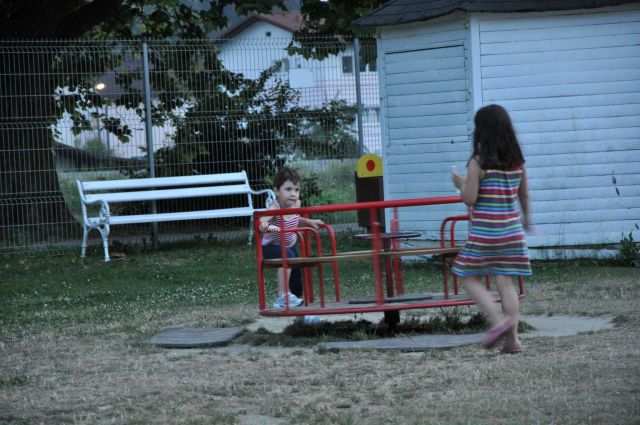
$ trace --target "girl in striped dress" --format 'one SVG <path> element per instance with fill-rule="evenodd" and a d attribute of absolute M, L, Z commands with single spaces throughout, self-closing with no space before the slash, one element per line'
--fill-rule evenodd
<path fill-rule="evenodd" d="M 281 258 L 281 244 L 280 230 L 306 226 L 318 229 L 320 224 L 324 224 L 322 220 L 305 218 L 297 214 L 280 216 L 279 215 L 260 217 L 259 229 L 264 235 L 262 239 L 263 253 L 265 259 Z M 297 171 L 285 167 L 276 174 L 273 183 L 276 200 L 269 206 L 267 210 L 276 210 L 282 208 L 295 208 L 300 207 L 300 188 L 301 178 Z M 278 268 L 277 273 L 277 293 L 273 308 L 285 308 L 285 297 L 288 297 L 289 307 L 299 306 L 304 301 L 301 299 L 303 292 L 302 277 L 300 269 L 288 269 Z M 298 252 L 296 247 L 297 237 L 296 233 L 285 232 L 284 239 L 288 259 L 298 257 Z M 289 284 L 289 291 L 285 291 L 285 281 Z M 305 323 L 313 323 L 310 319 Z"/>
<path fill-rule="evenodd" d="M 516 333 L 519 316 L 519 300 L 512 282 L 512 276 L 531 276 L 531 270 L 524 232 L 529 226 L 529 208 L 525 162 L 507 111 L 499 105 L 488 105 L 478 110 L 474 119 L 473 152 L 467 166 L 467 178 L 452 172 L 453 184 L 460 190 L 463 200 L 471 209 L 471 215 L 468 239 L 463 249 L 453 261 L 452 271 L 461 278 L 467 293 L 487 316 L 491 326 L 484 339 L 484 347 L 491 348 L 504 338 L 503 353 L 517 353 L 521 351 L 521 344 Z M 486 274 L 495 275 L 496 285 L 501 299 L 502 313 L 498 307 L 480 279 Z"/>

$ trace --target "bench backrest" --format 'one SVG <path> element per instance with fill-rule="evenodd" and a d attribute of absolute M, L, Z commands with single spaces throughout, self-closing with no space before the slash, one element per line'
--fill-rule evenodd
<path fill-rule="evenodd" d="M 132 179 L 94 181 L 79 181 L 79 188 L 83 193 L 119 190 L 129 190 L 155 188 L 189 186 L 194 186 L 212 184 L 228 184 L 232 183 L 249 184 L 246 171 L 233 173 L 215 174 L 186 176 Z"/>
<path fill-rule="evenodd" d="M 272 190 L 254 190 L 250 187 L 246 172 L 187 176 L 116 180 L 76 182 L 82 203 L 83 216 L 86 216 L 86 205 L 100 201 L 109 203 L 114 202 L 126 202 L 149 201 L 211 196 L 246 195 L 246 208 L 253 210 L 252 195 L 267 194 L 267 208 L 269 202 L 274 196 Z"/>

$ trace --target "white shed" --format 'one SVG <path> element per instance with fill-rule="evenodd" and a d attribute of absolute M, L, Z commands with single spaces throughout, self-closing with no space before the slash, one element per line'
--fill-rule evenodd
<path fill-rule="evenodd" d="M 494 103 L 503 105 L 510 113 L 527 162 L 534 222 L 538 234 L 528 237 L 530 247 L 581 247 L 617 243 L 632 231 L 636 241 L 640 235 L 640 1 L 532 1 L 392 0 L 354 23 L 376 28 L 378 37 L 378 65 L 381 97 L 382 147 L 385 200 L 456 194 L 450 180 L 451 164 L 463 171 L 470 154 L 474 112 L 483 105 Z M 424 209 L 420 214 L 402 216 L 404 229 L 421 230 L 427 239 L 435 239 L 444 207 Z"/>

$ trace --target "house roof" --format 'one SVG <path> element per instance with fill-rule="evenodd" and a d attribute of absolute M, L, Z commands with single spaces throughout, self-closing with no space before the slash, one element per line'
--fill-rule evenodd
<path fill-rule="evenodd" d="M 430 1 L 422 0 L 391 0 L 373 11 L 367 16 L 357 19 L 353 23 L 359 26 L 384 26 L 431 20 L 458 11 L 471 12 L 505 13 L 528 12 L 537 12 L 561 10 L 583 9 L 604 7 L 639 2 L 635 0 L 529 0 L 504 0 L 500 1 L 486 0 L 434 0 Z"/>
<path fill-rule="evenodd" d="M 257 22 L 266 22 L 290 32 L 294 32 L 300 29 L 302 22 L 302 14 L 298 11 L 274 11 L 269 14 L 260 14 L 254 13 L 244 17 L 220 33 L 216 36 L 221 39 L 231 39 L 252 25 Z"/>
<path fill-rule="evenodd" d="M 83 166 L 91 167 L 106 166 L 124 167 L 131 166 L 143 167 L 147 165 L 147 161 L 137 158 L 123 158 L 115 156 L 95 155 L 83 149 L 76 148 L 72 146 L 59 142 L 55 142 L 53 147 L 51 150 L 54 156 L 74 162 L 78 167 Z"/>

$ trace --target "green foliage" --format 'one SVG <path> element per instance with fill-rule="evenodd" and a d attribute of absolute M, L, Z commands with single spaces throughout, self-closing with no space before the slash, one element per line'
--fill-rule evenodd
<path fill-rule="evenodd" d="M 66 39 L 84 36 L 119 39 L 133 38 L 145 35 L 151 38 L 167 38 L 171 37 L 188 38 L 206 37 L 211 31 L 224 27 L 227 23 L 227 19 L 223 12 L 225 7 L 232 5 L 241 16 L 252 12 L 267 13 L 275 6 L 284 8 L 284 2 L 279 0 L 197 0 L 186 2 L 182 0 L 128 0 L 100 1 L 70 0 L 62 2 L 44 2 L 37 0 L 6 1 L 0 1 L 3 12 L 0 18 L 0 33 L 3 39 L 37 38 L 46 39 Z M 33 19 L 33 16 L 44 16 L 48 19 Z"/>
<path fill-rule="evenodd" d="M 98 157 L 108 157 L 112 155 L 112 151 L 107 148 L 106 144 L 102 141 L 100 137 L 94 137 L 88 139 L 83 143 L 79 143 L 78 139 L 74 140 L 74 144 L 78 147 L 84 150 L 91 155 Z"/>
<path fill-rule="evenodd" d="M 358 141 L 350 127 L 355 120 L 357 110 L 355 106 L 349 105 L 343 100 L 331 100 L 329 104 L 317 110 L 305 117 L 301 126 L 302 132 L 299 147 L 307 159 L 316 158 L 335 158 L 339 159 L 357 157 L 359 153 Z"/>
<path fill-rule="evenodd" d="M 23 375 L 13 375 L 15 376 L 7 377 L 0 377 L 0 388 L 9 388 L 11 387 L 24 385 L 26 384 L 28 380 L 27 376 Z"/>
<path fill-rule="evenodd" d="M 626 236 L 622 235 L 624 236 L 620 242 L 620 246 L 618 254 L 618 258 L 620 262 L 624 265 L 636 267 L 640 267 L 640 242 L 634 241 L 632 231 Z"/>
<path fill-rule="evenodd" d="M 332 161 L 331 165 L 320 171 L 315 171 L 312 165 L 312 161 L 293 162 L 290 166 L 294 168 L 298 168 L 302 177 L 301 197 L 302 205 L 309 206 L 330 205 L 355 202 L 355 182 L 354 177 L 355 161 L 346 160 L 344 161 Z M 356 214 L 353 210 L 336 214 L 320 214 L 314 217 L 322 219 L 329 223 L 354 223 L 356 220 Z"/>
<path fill-rule="evenodd" d="M 308 206 L 315 205 L 323 205 L 315 201 L 321 196 L 323 192 L 319 185 L 318 180 L 319 180 L 318 175 L 314 173 L 311 173 L 306 176 L 302 176 L 300 198 L 302 205 Z"/>
<path fill-rule="evenodd" d="M 305 57 L 321 60 L 330 55 L 336 55 L 345 50 L 348 44 L 346 40 L 353 37 L 356 32 L 363 33 L 370 30 L 363 28 L 357 28 L 351 23 L 356 19 L 367 15 L 373 10 L 388 0 L 325 1 L 318 0 L 307 0 L 302 3 L 301 12 L 306 19 L 301 29 L 294 33 L 294 37 L 290 47 L 290 52 L 299 54 Z M 362 59 L 367 59 L 365 54 Z"/>

